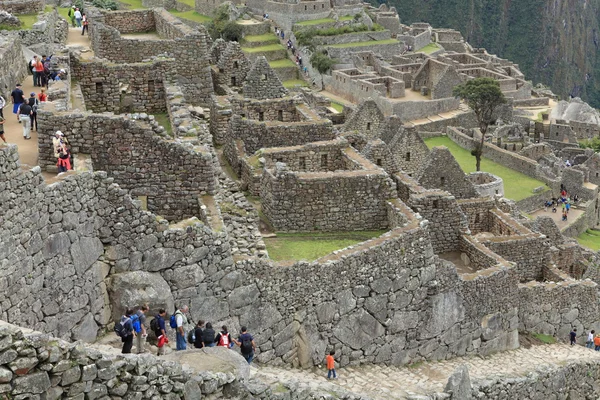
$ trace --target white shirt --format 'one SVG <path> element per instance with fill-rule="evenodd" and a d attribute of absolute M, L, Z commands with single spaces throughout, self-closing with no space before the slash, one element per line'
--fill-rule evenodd
<path fill-rule="evenodd" d="M 588 340 L 589 342 L 593 342 L 594 340 L 594 335 L 590 332 L 588 335 Z"/>
<path fill-rule="evenodd" d="M 184 327 L 185 324 L 187 324 L 187 320 L 181 311 L 179 311 L 175 313 L 176 319 L 176 324 L 178 328 L 180 327 Z"/>
<path fill-rule="evenodd" d="M 77 19 L 81 19 L 82 17 L 82 15 L 80 11 L 78 10 L 76 10 L 74 14 L 75 18 Z"/>

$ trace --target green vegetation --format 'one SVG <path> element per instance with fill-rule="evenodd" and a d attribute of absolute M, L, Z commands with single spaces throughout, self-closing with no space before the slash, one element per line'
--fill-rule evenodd
<path fill-rule="evenodd" d="M 342 113 L 344 108 L 342 104 L 332 101 L 331 103 L 331 107 L 340 113 Z"/>
<path fill-rule="evenodd" d="M 338 44 L 329 46 L 327 47 L 338 48 L 361 47 L 368 46 L 372 46 L 390 44 L 399 44 L 398 40 L 394 39 L 386 39 L 384 40 L 372 41 L 360 42 L 350 43 Z"/>
<path fill-rule="evenodd" d="M 298 44 L 302 46 L 310 46 L 314 47 L 312 41 L 315 36 L 335 36 L 344 34 L 357 33 L 371 31 L 380 31 L 385 29 L 381 25 L 375 24 L 370 28 L 364 24 L 355 24 L 353 25 L 348 25 L 340 27 L 333 27 L 322 29 L 316 29 L 312 28 L 307 30 L 303 30 L 296 33 L 296 39 Z"/>
<path fill-rule="evenodd" d="M 286 58 L 287 59 L 283 59 L 271 61 L 270 60 L 269 65 L 273 68 L 281 68 L 296 67 L 296 64 L 292 61 Z"/>
<path fill-rule="evenodd" d="M 474 112 L 481 132 L 481 140 L 477 142 L 476 146 L 471 153 L 476 159 L 476 171 L 481 171 L 481 160 L 486 132 L 490 124 L 494 121 L 493 114 L 498 107 L 507 102 L 500 88 L 499 82 L 492 78 L 475 78 L 453 88 L 453 95 L 465 101 Z"/>
<path fill-rule="evenodd" d="M 21 15 L 16 15 L 21 22 L 21 26 L 14 26 L 6 24 L 0 24 L 0 30 L 28 30 L 32 29 L 34 23 L 37 22 L 38 14 L 19 14 Z"/>
<path fill-rule="evenodd" d="M 505 192 L 505 197 L 517 201 L 529 197 L 533 195 L 533 189 L 540 186 L 545 186 L 544 182 L 529 177 L 515 170 L 509 168 L 483 157 L 481 161 L 481 170 L 498 176 L 503 179 Z M 475 172 L 475 165 L 473 162 L 473 157 L 469 151 L 459 146 L 446 136 L 425 139 L 425 142 L 429 148 L 437 146 L 446 146 L 455 158 L 465 173 Z"/>
<path fill-rule="evenodd" d="M 64 19 L 70 23 L 70 19 L 68 15 L 69 9 L 70 8 L 66 8 L 62 7 L 58 9 L 59 15 Z"/>
<path fill-rule="evenodd" d="M 334 23 L 337 22 L 333 19 L 331 18 L 324 18 L 322 19 L 308 20 L 296 23 L 296 25 L 303 26 L 310 26 L 324 24 L 330 23 Z M 349 21 L 355 19 L 354 16 L 351 16 L 347 15 L 349 16 L 344 16 L 339 18 L 338 20 L 341 21 Z"/>
<path fill-rule="evenodd" d="M 119 8 L 119 4 L 114 0 L 92 0 L 92 5 L 95 7 L 103 9 L 112 10 L 116 10 Z"/>
<path fill-rule="evenodd" d="M 332 59 L 327 55 L 321 52 L 314 52 L 310 59 L 311 66 L 316 69 L 321 75 L 321 86 L 324 87 L 323 78 L 323 74 L 327 73 L 335 63 L 335 60 Z"/>
<path fill-rule="evenodd" d="M 545 344 L 554 344 L 556 343 L 556 339 L 552 336 L 550 335 L 535 333 L 530 334 L 535 338 L 539 340 Z"/>
<path fill-rule="evenodd" d="M 430 54 L 440 49 L 439 45 L 436 45 L 438 44 L 432 42 L 427 45 L 419 50 L 418 51 L 426 54 Z"/>
<path fill-rule="evenodd" d="M 233 21 L 229 21 L 228 4 L 223 4 L 215 11 L 213 20 L 206 24 L 209 33 L 214 40 L 221 38 L 227 41 L 241 41 L 243 33 L 243 27 L 239 24 Z"/>
<path fill-rule="evenodd" d="M 176 10 L 168 10 L 171 14 L 179 18 L 203 24 L 212 21 L 211 17 L 198 13 L 193 10 L 181 12 Z"/>
<path fill-rule="evenodd" d="M 276 261 L 284 261 L 303 260 L 312 261 L 328 254 L 332 252 L 382 235 L 386 231 L 352 231 L 348 232 L 332 232 L 328 233 L 324 232 L 296 233 L 278 233 L 276 237 L 264 239 L 270 258 Z"/>
<path fill-rule="evenodd" d="M 595 137 L 591 139 L 583 140 L 579 141 L 579 146 L 582 148 L 590 148 L 594 150 L 596 152 L 600 152 L 600 138 L 596 137 Z"/>
<path fill-rule="evenodd" d="M 172 128 L 171 121 L 169 117 L 168 113 L 161 113 L 159 114 L 154 114 L 154 116 L 156 120 L 159 124 L 165 128 L 166 133 L 170 136 L 172 136 Z"/>
<path fill-rule="evenodd" d="M 178 3 L 186 4 L 187 5 L 193 9 L 194 7 L 195 9 L 195 0 L 177 0 Z"/>
<path fill-rule="evenodd" d="M 142 9 L 146 8 L 142 5 L 142 0 L 119 0 L 119 2 L 125 5 L 127 9 Z"/>
<path fill-rule="evenodd" d="M 256 35 L 246 35 L 243 40 L 244 42 L 253 43 L 279 43 L 279 38 L 275 35 L 271 33 L 266 33 L 268 34 Z"/>
<path fill-rule="evenodd" d="M 53 11 L 54 7 L 50 5 L 46 5 L 44 8 L 44 13 L 48 13 Z"/>
<path fill-rule="evenodd" d="M 249 48 L 243 48 L 243 51 L 247 53 L 252 53 L 263 52 L 274 51 L 285 50 L 285 48 L 280 44 L 272 44 L 270 45 L 257 47 Z"/>
<path fill-rule="evenodd" d="M 307 87 L 308 85 L 308 83 L 306 81 L 298 79 L 294 80 L 290 80 L 284 81 L 282 83 L 285 88 L 293 88 L 297 86 Z"/>
<path fill-rule="evenodd" d="M 600 231 L 589 229 L 576 238 L 579 244 L 592 250 L 596 251 L 600 250 Z"/>

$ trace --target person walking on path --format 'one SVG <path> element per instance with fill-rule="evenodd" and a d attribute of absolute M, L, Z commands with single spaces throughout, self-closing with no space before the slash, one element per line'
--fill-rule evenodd
<path fill-rule="evenodd" d="M 31 139 L 30 133 L 31 129 L 31 120 L 33 115 L 33 111 L 31 106 L 29 106 L 29 103 L 21 103 L 18 109 L 17 116 L 20 123 L 22 123 L 23 129 L 23 136 L 25 140 Z"/>
<path fill-rule="evenodd" d="M 233 345 L 233 342 L 230 333 L 228 333 L 228 327 L 224 325 L 222 328 L 221 332 L 218 333 L 215 339 L 217 346 L 229 348 Z"/>
<path fill-rule="evenodd" d="M 31 121 L 31 129 L 37 131 L 37 114 L 38 108 L 40 103 L 34 92 L 32 92 L 29 99 L 28 100 L 28 105 L 32 108 Z"/>
<path fill-rule="evenodd" d="M 157 355 L 160 356 L 165 354 L 165 344 L 168 343 L 168 338 L 166 332 L 165 322 L 166 310 L 161 308 L 158 313 L 152 321 L 150 325 L 152 330 L 153 329 L 158 341 L 157 345 L 158 347 L 158 351 Z"/>
<path fill-rule="evenodd" d="M 133 311 L 132 309 L 127 309 L 125 315 L 122 316 L 119 323 L 120 327 L 118 328 L 123 331 L 120 335 L 123 343 L 122 350 L 123 354 L 130 354 L 133 344 L 133 339 L 135 335 L 131 318 Z"/>
<path fill-rule="evenodd" d="M 46 93 L 46 89 L 45 88 L 41 88 L 41 90 L 38 96 L 39 101 L 42 102 L 47 102 L 47 99 L 48 97 Z"/>
<path fill-rule="evenodd" d="M 575 345 L 576 343 L 577 334 L 577 330 L 575 327 L 570 333 L 570 343 L 571 345 Z"/>
<path fill-rule="evenodd" d="M 595 351 L 600 351 L 600 334 L 594 337 L 594 345 Z"/>
<path fill-rule="evenodd" d="M 22 90 L 22 86 L 19 82 L 11 93 L 12 102 L 13 104 L 13 114 L 18 114 L 18 110 L 20 105 L 24 102 L 24 94 Z"/>
<path fill-rule="evenodd" d="M 144 347 L 147 336 L 148 336 L 146 330 L 145 326 L 146 318 L 146 313 L 148 312 L 149 308 L 147 304 L 143 304 L 140 308 L 136 313 L 136 315 L 139 321 L 140 327 L 140 331 L 136 338 L 136 346 L 137 354 L 141 354 L 145 352 Z"/>
<path fill-rule="evenodd" d="M 44 66 L 43 62 L 38 58 L 36 56 L 36 61 L 34 65 L 35 72 L 34 77 L 35 83 L 34 81 L 34 86 L 37 86 L 42 87 L 43 85 Z"/>
<path fill-rule="evenodd" d="M 327 368 L 328 372 L 327 379 L 331 379 L 333 376 L 333 379 L 337 379 L 337 377 L 335 369 L 335 361 L 334 359 L 335 351 L 332 350 L 326 357 Z"/>
<path fill-rule="evenodd" d="M 187 313 L 189 309 L 188 306 L 183 306 L 175 312 L 176 328 L 176 350 L 186 350 L 187 346 L 186 345 L 186 335 L 185 333 L 188 322 L 185 313 Z"/>
<path fill-rule="evenodd" d="M 240 348 L 241 353 L 248 363 L 251 364 L 255 355 L 256 347 L 255 343 L 253 339 L 252 335 L 247 332 L 247 328 L 243 325 L 241 328 L 241 333 L 236 343 Z"/>
<path fill-rule="evenodd" d="M 82 25 L 83 23 L 82 32 L 82 36 L 84 35 L 87 30 L 89 36 L 88 22 L 87 17 L 85 13 L 83 13 L 82 16 Z"/>
<path fill-rule="evenodd" d="M 204 347 L 214 347 L 215 345 L 215 332 L 210 322 L 207 322 L 202 334 L 202 339 Z"/>
<path fill-rule="evenodd" d="M 5 138 L 4 125 L 5 121 L 4 117 L 0 115 L 0 140 L 1 138 L 6 145 L 7 142 Z"/>
<path fill-rule="evenodd" d="M 204 347 L 203 338 L 202 339 L 204 325 L 204 321 L 203 320 L 199 320 L 194 330 L 194 336 L 195 338 L 194 343 L 194 347 L 196 348 L 200 348 Z"/>
<path fill-rule="evenodd" d="M 69 9 L 68 14 L 68 16 L 70 19 L 72 27 L 75 28 L 76 26 L 75 15 L 75 11 L 76 7 L 74 6 L 73 6 Z"/>
<path fill-rule="evenodd" d="M 593 330 L 591 330 L 588 335 L 588 337 L 586 343 L 586 347 L 589 348 L 593 348 L 594 346 L 594 337 L 595 331 Z"/>
<path fill-rule="evenodd" d="M 76 22 L 76 26 L 80 28 L 82 27 L 82 14 L 78 7 L 77 9 L 76 7 L 74 14 Z"/>

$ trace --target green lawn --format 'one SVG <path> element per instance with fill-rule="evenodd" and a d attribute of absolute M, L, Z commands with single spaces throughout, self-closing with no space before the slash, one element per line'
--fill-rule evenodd
<path fill-rule="evenodd" d="M 212 21 L 212 18 L 208 16 L 201 14 L 200 14 L 193 10 L 182 12 L 175 10 L 169 10 L 170 13 L 175 16 L 179 18 L 189 20 L 194 22 L 203 23 L 209 22 Z"/>
<path fill-rule="evenodd" d="M 541 186 L 545 186 L 545 183 L 536 179 L 527 176 L 517 171 L 504 166 L 488 159 L 482 157 L 481 166 L 481 170 L 498 176 L 503 179 L 505 193 L 505 197 L 517 201 L 529 197 L 533 195 L 533 189 Z M 429 138 L 424 141 L 429 148 L 437 146 L 446 146 L 451 152 L 465 173 L 475 172 L 476 168 L 475 157 L 471 155 L 469 151 L 462 148 L 445 135 L 440 137 Z"/>
<path fill-rule="evenodd" d="M 34 23 L 37 22 L 38 16 L 37 14 L 19 14 L 21 15 L 16 15 L 20 21 L 21 21 L 22 25 L 18 27 L 4 24 L 0 24 L 0 30 L 28 30 L 32 29 Z"/>
<path fill-rule="evenodd" d="M 323 24 L 330 23 L 335 23 L 335 20 L 331 18 L 323 18 L 321 19 L 309 20 L 298 22 L 297 21 L 296 25 L 303 26 L 307 26 Z"/>
<path fill-rule="evenodd" d="M 297 86 L 307 87 L 308 85 L 308 83 L 306 81 L 297 79 L 298 80 L 290 80 L 284 81 L 282 82 L 284 87 L 287 88 L 293 88 Z"/>
<path fill-rule="evenodd" d="M 430 43 L 418 51 L 426 54 L 430 54 L 440 49 L 440 48 L 437 44 L 432 42 L 433 43 Z"/>
<path fill-rule="evenodd" d="M 142 0 L 118 0 L 118 1 L 126 6 L 125 8 L 128 9 L 142 9 L 147 8 L 142 5 Z"/>
<path fill-rule="evenodd" d="M 556 339 L 553 336 L 545 334 L 533 333 L 531 335 L 545 344 L 554 344 L 556 343 Z"/>
<path fill-rule="evenodd" d="M 268 34 L 256 35 L 247 35 L 242 39 L 246 42 L 257 43 L 261 42 L 268 43 L 279 43 L 279 41 L 278 37 L 271 33 L 266 33 Z"/>
<path fill-rule="evenodd" d="M 274 51 L 285 50 L 285 49 L 282 45 L 277 43 L 278 44 L 273 44 L 265 46 L 255 47 L 251 48 L 247 47 L 243 48 L 243 51 L 249 53 L 265 52 L 270 51 Z"/>
<path fill-rule="evenodd" d="M 185 4 L 191 7 L 192 9 L 195 8 L 195 0 L 177 0 L 177 2 Z"/>
<path fill-rule="evenodd" d="M 292 61 L 288 59 L 282 59 L 278 60 L 270 61 L 269 64 L 272 68 L 281 68 L 296 67 L 296 64 Z"/>
<path fill-rule="evenodd" d="M 385 40 L 371 41 L 359 42 L 349 43 L 337 44 L 328 46 L 326 47 L 336 48 L 340 48 L 359 47 L 379 45 L 390 44 L 399 44 L 398 40 L 394 39 L 387 39 Z"/>
<path fill-rule="evenodd" d="M 264 239 L 269 255 L 274 261 L 284 261 L 303 260 L 312 261 L 328 254 L 332 252 L 382 235 L 386 231 L 352 231 L 350 232 L 341 232 L 325 233 L 321 232 L 301 233 L 278 233 L 276 237 Z"/>
<path fill-rule="evenodd" d="M 172 128 L 171 121 L 169 117 L 168 113 L 162 113 L 160 114 L 154 114 L 154 116 L 156 120 L 159 124 L 165 128 L 166 133 L 170 136 L 172 136 Z"/>
<path fill-rule="evenodd" d="M 342 104 L 335 102 L 332 101 L 330 106 L 340 113 L 342 113 L 344 108 Z"/>
<path fill-rule="evenodd" d="M 597 231 L 589 229 L 576 238 L 579 244 L 592 250 L 596 251 L 600 250 L 600 231 Z"/>

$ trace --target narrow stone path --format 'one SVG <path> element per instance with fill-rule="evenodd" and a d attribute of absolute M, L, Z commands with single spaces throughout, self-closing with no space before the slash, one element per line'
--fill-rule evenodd
<path fill-rule="evenodd" d="M 600 352 L 596 352 L 581 346 L 571 346 L 564 344 L 533 346 L 528 349 L 522 348 L 511 351 L 498 353 L 486 358 L 476 357 L 464 357 L 438 362 L 419 363 L 410 367 L 389 367 L 376 365 L 341 368 L 337 369 L 338 380 L 326 380 L 327 371 L 323 368 L 311 370 L 298 370 L 279 367 L 259 367 L 252 376 L 272 385 L 276 385 L 281 382 L 294 382 L 303 383 L 315 388 L 339 388 L 379 400 L 390 399 L 406 399 L 410 395 L 428 395 L 443 391 L 449 377 L 459 365 L 467 364 L 472 382 L 495 377 L 515 377 L 524 376 L 542 367 L 560 366 L 572 361 L 595 360 L 600 362 Z"/>

